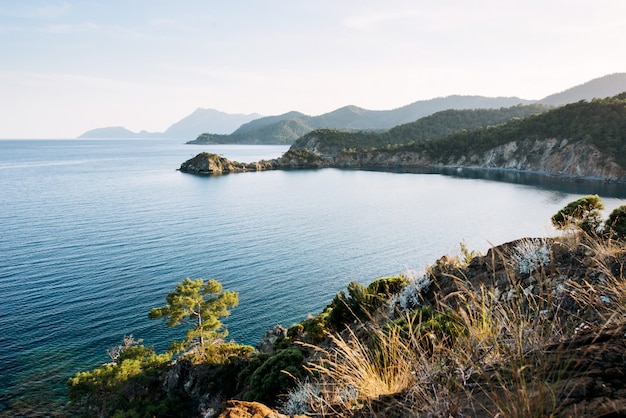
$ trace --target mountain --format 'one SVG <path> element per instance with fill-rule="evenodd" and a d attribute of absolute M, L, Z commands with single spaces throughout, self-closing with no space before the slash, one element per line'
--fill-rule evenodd
<path fill-rule="evenodd" d="M 445 110 L 496 109 L 536 103 L 545 105 L 558 106 L 579 101 L 613 96 L 626 90 L 626 73 L 616 73 L 595 79 L 581 85 L 573 87 L 563 92 L 551 95 L 539 100 L 527 100 L 516 97 L 500 97 L 468 96 L 454 95 L 415 102 L 397 109 L 376 111 L 349 105 L 318 116 L 308 116 L 298 112 L 290 112 L 282 115 L 261 118 L 247 124 L 229 135 L 217 136 L 205 133 L 189 143 L 195 144 L 212 143 L 270 143 L 290 144 L 303 135 L 316 129 L 340 129 L 346 131 L 381 131 L 412 122 L 429 115 Z"/>
<path fill-rule="evenodd" d="M 554 106 L 558 106 L 579 101 L 614 96 L 626 90 L 626 73 L 616 73 L 601 77 L 544 98 L 540 100 L 527 100 L 516 97 L 501 97 L 467 96 L 455 95 L 419 101 L 391 110 L 370 110 L 351 105 L 317 116 L 311 116 L 295 111 L 275 116 L 262 117 L 257 114 L 229 114 L 212 109 L 198 109 L 188 116 L 170 126 L 164 133 L 150 133 L 146 132 L 134 133 L 123 128 L 102 128 L 88 131 L 78 138 L 133 138 L 160 137 L 194 139 L 188 142 L 194 144 L 218 143 L 279 144 L 291 144 L 298 138 L 313 130 L 322 128 L 352 131 L 381 131 L 414 121 L 443 110 L 492 109 L 537 103 Z"/>
<path fill-rule="evenodd" d="M 163 136 L 170 138 L 191 138 L 195 137 L 201 133 L 209 131 L 218 134 L 230 134 L 243 124 L 262 116 L 258 114 L 230 114 L 212 109 L 206 109 L 198 108 L 192 114 L 173 124 L 164 132 Z"/>
<path fill-rule="evenodd" d="M 151 133 L 146 131 L 142 131 L 138 133 L 133 132 L 123 127 L 107 127 L 103 128 L 97 128 L 86 132 L 79 136 L 80 139 L 117 139 L 140 138 L 153 138 L 161 136 L 161 133 Z"/>
<path fill-rule="evenodd" d="M 347 132 L 339 130 L 319 129 L 310 132 L 295 141 L 291 149 L 312 151 L 322 156 L 333 155 L 344 149 L 357 151 L 378 149 L 423 141 L 443 138 L 453 133 L 498 125 L 514 120 L 542 113 L 552 109 L 548 106 L 537 104 L 519 105 L 506 108 L 492 109 L 474 109 L 456 110 L 452 109 L 440 111 L 412 122 L 396 126 L 387 131 L 381 132 Z"/>
<path fill-rule="evenodd" d="M 506 123 L 493 126 L 483 126 L 473 129 L 462 129 L 444 137 L 422 138 L 422 129 L 411 129 L 415 127 L 431 129 L 443 133 L 451 121 L 472 122 L 476 117 L 493 119 L 498 114 L 469 114 L 464 111 L 444 111 L 409 125 L 401 134 L 402 143 L 388 143 L 383 147 L 378 142 L 394 130 L 381 135 L 362 133 L 354 134 L 333 130 L 321 129 L 313 131 L 296 141 L 289 151 L 273 163 L 273 168 L 315 168 L 322 167 L 400 169 L 414 168 L 427 169 L 501 169 L 525 172 L 546 173 L 565 177 L 626 182 L 626 92 L 613 97 L 588 101 L 583 100 L 522 118 L 515 117 Z M 435 119 L 435 124 L 426 119 Z"/>
<path fill-rule="evenodd" d="M 557 106 L 576 102 L 581 100 L 585 100 L 589 101 L 595 98 L 604 98 L 613 96 L 626 91 L 626 73 L 615 73 L 598 78 L 568 89 L 562 92 L 550 95 L 538 102 L 549 105 Z"/>
<path fill-rule="evenodd" d="M 412 122 L 423 117 L 442 110 L 452 109 L 498 108 L 530 103 L 532 102 L 515 97 L 506 97 L 492 98 L 480 96 L 460 96 L 456 95 L 443 98 L 439 98 L 416 102 L 398 109 L 377 111 L 364 109 L 352 105 L 343 107 L 318 116 L 308 116 L 298 112 L 291 112 L 281 115 L 261 118 L 244 125 L 230 135 L 219 135 L 203 134 L 188 144 L 218 143 L 245 143 L 290 144 L 300 137 L 316 129 L 339 129 L 347 131 L 383 131 L 404 123 Z"/>
<path fill-rule="evenodd" d="M 149 132 L 143 131 L 136 133 L 122 127 L 110 127 L 93 129 L 82 134 L 77 138 L 105 138 L 109 139 L 118 138 L 170 138 L 185 139 L 194 138 L 203 132 L 210 132 L 218 134 L 228 134 L 232 132 L 242 125 L 250 121 L 261 117 L 261 115 L 255 113 L 251 114 L 230 114 L 212 109 L 206 109 L 198 108 L 190 115 L 173 124 L 164 132 Z"/>

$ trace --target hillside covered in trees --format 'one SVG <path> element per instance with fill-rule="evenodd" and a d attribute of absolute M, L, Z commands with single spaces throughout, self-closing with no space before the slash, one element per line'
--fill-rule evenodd
<path fill-rule="evenodd" d="M 293 145 L 293 149 L 307 149 L 309 138 L 318 138 L 317 151 L 322 154 L 332 154 L 343 149 L 357 151 L 374 148 L 381 148 L 390 145 L 403 145 L 433 139 L 443 138 L 455 132 L 474 129 L 479 127 L 486 128 L 502 124 L 511 120 L 525 117 L 547 111 L 549 107 L 541 105 L 519 105 L 511 107 L 494 109 L 447 110 L 438 112 L 420 119 L 414 122 L 403 124 L 384 132 L 350 132 L 338 130 L 317 130 L 297 140 Z"/>
<path fill-rule="evenodd" d="M 503 98 L 491 98 L 480 96 L 464 96 L 454 95 L 442 98 L 420 101 L 393 110 L 369 110 L 354 106 L 346 106 L 318 116 L 310 116 L 294 111 L 282 115 L 265 117 L 246 123 L 230 135 L 218 135 L 210 133 L 203 133 L 194 140 L 188 142 L 188 144 L 222 143 L 251 144 L 291 144 L 298 138 L 316 129 L 339 129 L 343 131 L 367 131 L 374 132 L 386 130 L 398 125 L 411 122 L 434 113 L 448 109 L 495 109 L 530 103 L 517 97 Z"/>
<path fill-rule="evenodd" d="M 316 130 L 299 139 L 283 157 L 274 161 L 274 168 L 316 167 L 365 168 L 398 168 L 405 167 L 434 168 L 438 167 L 508 169 L 584 178 L 606 179 L 624 181 L 626 176 L 626 92 L 611 98 L 582 101 L 525 117 L 514 116 L 506 123 L 490 123 L 496 115 L 535 110 L 531 107 L 522 106 L 496 111 L 448 111 L 439 113 L 410 124 L 400 126 L 382 134 L 345 132 L 330 130 Z M 446 135 L 451 130 L 457 131 Z"/>

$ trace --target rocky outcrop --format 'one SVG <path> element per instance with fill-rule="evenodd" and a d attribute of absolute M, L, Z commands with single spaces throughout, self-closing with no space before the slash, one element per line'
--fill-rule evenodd
<path fill-rule="evenodd" d="M 260 171 L 274 168 L 271 161 L 262 161 L 250 163 L 240 163 L 212 153 L 203 152 L 188 160 L 182 163 L 179 170 L 186 173 L 208 175 L 216 175 L 239 172 L 254 171 Z"/>
<path fill-rule="evenodd" d="M 265 332 L 260 343 L 256 345 L 256 349 L 260 352 L 274 354 L 274 344 L 277 340 L 287 338 L 287 329 L 280 325 L 276 325 L 274 328 Z"/>

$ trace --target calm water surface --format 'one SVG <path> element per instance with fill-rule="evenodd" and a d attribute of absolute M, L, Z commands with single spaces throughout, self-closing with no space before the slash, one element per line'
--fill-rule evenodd
<path fill-rule="evenodd" d="M 28 402 L 64 400 L 66 378 L 107 361 L 106 349 L 121 342 L 122 336 L 130 334 L 161 351 L 174 339 L 181 338 L 185 331 L 167 329 L 163 323 L 146 318 L 151 307 L 164 305 L 166 295 L 182 278 L 215 278 L 240 295 L 240 304 L 226 321 L 232 339 L 254 345 L 265 330 L 278 323 L 288 326 L 323 308 L 338 291 L 354 280 L 367 284 L 377 277 L 420 270 L 446 253 L 458 254 L 460 241 L 465 241 L 470 249 L 485 250 L 490 246 L 526 236 L 554 235 L 549 220 L 552 214 L 582 194 L 599 192 L 609 211 L 625 202 L 626 192 L 618 187 L 604 189 L 569 183 L 559 189 L 541 182 L 530 185 L 436 175 L 334 170 L 261 172 L 210 177 L 193 176 L 175 171 L 181 162 L 204 150 L 245 162 L 280 156 L 287 148 L 282 146 L 192 146 L 165 140 L 54 140 L 46 141 L 0 141 L 0 411 L 19 399 Z"/>

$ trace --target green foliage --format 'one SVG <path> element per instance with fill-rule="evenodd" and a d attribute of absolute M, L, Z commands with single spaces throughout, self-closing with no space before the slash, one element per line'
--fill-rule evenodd
<path fill-rule="evenodd" d="M 359 152 L 375 152 L 379 150 L 386 152 L 398 150 L 400 145 L 413 145 L 431 139 L 441 139 L 452 133 L 481 127 L 484 128 L 502 124 L 515 118 L 523 118 L 546 111 L 548 107 L 541 105 L 520 105 L 508 108 L 494 109 L 453 110 L 441 111 L 413 122 L 397 126 L 385 132 L 352 132 L 334 129 L 315 129 L 297 140 L 294 144 L 297 147 L 308 142 L 312 138 L 317 138 L 319 151 L 326 154 L 334 154 L 340 152 L 351 154 Z"/>
<path fill-rule="evenodd" d="M 368 299 L 367 288 L 361 284 L 353 281 L 347 287 L 348 295 L 342 290 L 335 296 L 329 307 L 331 308 L 327 322 L 334 330 L 340 330 L 346 325 L 357 319 L 364 317 L 367 311 Z"/>
<path fill-rule="evenodd" d="M 245 400 L 261 402 L 270 405 L 274 405 L 279 394 L 286 394 L 289 388 L 295 386 L 296 380 L 303 377 L 304 371 L 302 364 L 305 359 L 299 347 L 292 346 L 279 352 L 274 355 L 265 357 L 265 362 L 260 355 L 257 364 L 261 363 L 251 374 L 249 380 L 249 389 L 244 396 Z M 245 379 L 245 373 L 239 376 Z M 246 373 L 250 373 L 251 368 L 246 370 Z"/>
<path fill-rule="evenodd" d="M 514 119 L 500 126 L 487 126 L 454 133 L 444 138 L 428 140 L 405 146 L 401 149 L 417 152 L 424 152 L 434 160 L 443 161 L 473 154 L 480 154 L 497 146 L 516 140 L 553 138 L 587 142 L 595 146 L 605 154 L 613 157 L 618 164 L 626 167 L 626 101 L 620 95 L 612 98 L 602 99 L 595 99 L 590 102 L 582 101 L 557 108 L 544 113 L 530 116 L 523 119 Z"/>
<path fill-rule="evenodd" d="M 605 223 L 605 233 L 610 237 L 616 239 L 626 239 L 626 205 L 622 205 L 612 211 Z"/>
<path fill-rule="evenodd" d="M 212 340 L 227 337 L 227 330 L 222 330 L 222 324 L 219 319 L 230 314 L 229 309 L 238 306 L 238 293 L 222 290 L 222 286 L 218 281 L 211 279 L 205 283 L 203 279 L 192 280 L 187 278 L 177 285 L 175 291 L 167 294 L 166 298 L 167 304 L 159 308 L 153 308 L 148 315 L 150 319 L 164 319 L 167 326 L 172 327 L 184 324 L 192 327 L 188 332 L 182 345 L 174 343 L 173 348 L 191 348 L 199 346 L 200 352 L 204 351 L 206 340 Z"/>
<path fill-rule="evenodd" d="M 280 158 L 286 160 L 296 161 L 300 165 L 306 165 L 321 164 L 322 161 L 320 155 L 305 149 L 300 149 L 291 148 Z"/>
<path fill-rule="evenodd" d="M 429 307 L 421 307 L 404 316 L 403 316 L 385 326 L 385 332 L 390 332 L 391 328 L 400 331 L 400 336 L 406 340 L 412 340 L 430 349 L 432 349 L 434 343 L 441 343 L 448 347 L 452 348 L 459 336 L 463 335 L 467 331 L 461 320 L 450 311 L 438 312 Z"/>
<path fill-rule="evenodd" d="M 336 330 L 340 330 L 348 324 L 356 320 L 365 320 L 393 294 L 399 293 L 408 283 L 407 277 L 400 275 L 399 276 L 380 278 L 376 280 L 366 287 L 359 283 L 354 281 L 349 284 L 347 288 L 348 294 L 342 291 L 337 294 L 329 306 L 330 310 L 327 321 L 329 325 Z"/>
<path fill-rule="evenodd" d="M 246 345 L 242 345 L 231 342 L 223 343 L 209 344 L 205 346 L 204 351 L 201 356 L 196 356 L 194 352 L 190 354 L 192 361 L 213 364 L 223 364 L 231 362 L 235 362 L 247 357 L 254 351 L 254 347 Z"/>
<path fill-rule="evenodd" d="M 461 240 L 460 245 L 460 249 L 462 257 L 460 261 L 460 266 L 463 268 L 467 267 L 475 257 L 480 256 L 482 255 L 480 251 L 473 250 L 469 250 L 465 242 Z"/>
<path fill-rule="evenodd" d="M 68 394 L 71 402 L 87 411 L 90 405 L 94 405 L 105 411 L 108 416 L 132 409 L 135 402 L 147 396 L 151 387 L 157 384 L 159 372 L 169 363 L 171 356 L 167 354 L 157 355 L 152 347 L 148 348 L 142 345 L 135 345 L 122 351 L 117 358 L 117 362 L 106 364 L 91 371 L 78 373 L 68 380 L 69 389 Z"/>
<path fill-rule="evenodd" d="M 300 325 L 302 326 L 303 332 L 299 339 L 306 342 L 315 343 L 322 341 L 325 337 L 327 332 L 328 318 L 331 311 L 331 307 L 327 307 L 324 311 L 317 315 L 304 321 Z"/>
<path fill-rule="evenodd" d="M 588 195 L 568 204 L 551 218 L 553 225 L 559 229 L 567 229 L 573 227 L 592 234 L 597 231 L 601 223 L 600 212 L 604 207 L 603 203 L 598 195 Z"/>
<path fill-rule="evenodd" d="M 378 302 L 380 302 L 387 299 L 390 295 L 399 293 L 409 282 L 407 278 L 403 275 L 398 275 L 398 276 L 378 278 L 366 287 L 367 293 L 373 297 L 378 298 Z"/>

